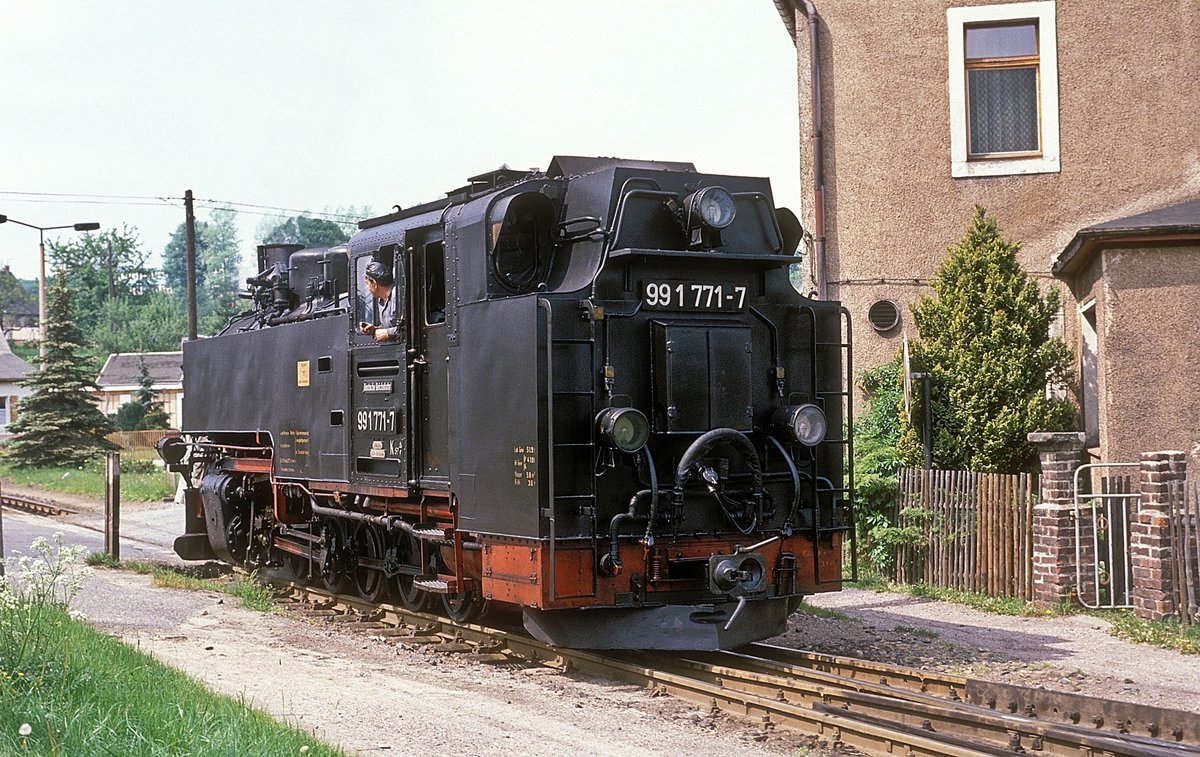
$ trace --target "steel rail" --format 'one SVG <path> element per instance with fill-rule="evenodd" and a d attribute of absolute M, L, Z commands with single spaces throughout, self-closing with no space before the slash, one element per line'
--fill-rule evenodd
<path fill-rule="evenodd" d="M 977 705 L 889 685 L 845 678 L 833 674 L 801 668 L 771 674 L 760 672 L 757 659 L 728 654 L 724 664 L 710 661 L 718 655 L 708 653 L 703 655 L 661 656 L 644 653 L 640 655 L 659 668 L 707 682 L 725 689 L 776 697 L 789 702 L 799 702 L 814 708 L 836 709 L 848 716 L 876 722 L 896 723 L 964 739 L 966 743 L 978 743 L 981 738 L 994 745 L 1012 749 L 1022 747 L 1047 754 L 1078 755 L 1081 746 L 1101 754 L 1137 756 L 1199 754 L 1200 750 L 1143 737 L 1103 732 L 1080 726 L 1049 723 L 1024 715 L 1005 714 Z"/>
<path fill-rule="evenodd" d="M 0 506 L 44 516 L 61 516 L 75 514 L 76 511 L 65 508 L 51 501 L 42 499 L 3 493 L 0 497 Z"/>
<path fill-rule="evenodd" d="M 290 595 L 298 602 L 315 596 L 318 608 L 307 612 L 330 616 L 349 628 L 360 624 L 400 643 L 434 644 L 446 651 L 472 651 L 491 661 L 522 659 L 567 671 L 577 671 L 644 685 L 657 691 L 741 716 L 759 718 L 765 727 L 779 726 L 821 736 L 854 747 L 887 754 L 930 755 L 995 755 L 1030 749 L 1049 755 L 1105 754 L 1116 757 L 1200 755 L 1198 746 L 1115 732 L 1037 719 L 1029 714 L 1004 713 L 988 706 L 963 700 L 973 680 L 754 643 L 733 652 L 678 654 L 580 651 L 550 647 L 519 632 L 476 625 L 459 626 L 439 617 L 384 604 L 373 604 L 311 587 L 288 584 Z M 1161 710 L 1180 718 L 1190 714 Z"/>
<path fill-rule="evenodd" d="M 788 667 L 810 668 L 855 680 L 876 680 L 889 686 L 954 698 L 991 709 L 1069 725 L 1087 725 L 1094 731 L 1110 730 L 1123 735 L 1135 734 L 1179 743 L 1200 744 L 1200 715 L 1149 705 L 1111 700 L 1069 692 L 1056 691 L 887 665 L 852 658 L 801 651 L 763 643 L 755 643 L 737 650 L 757 659 L 767 659 Z"/>

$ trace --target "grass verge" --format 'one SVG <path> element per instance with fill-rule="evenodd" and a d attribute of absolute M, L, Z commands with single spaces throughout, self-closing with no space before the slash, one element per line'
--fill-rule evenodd
<path fill-rule="evenodd" d="M 1146 620 L 1135 617 L 1129 610 L 1092 613 L 1109 621 L 1111 634 L 1126 640 L 1178 651 L 1184 654 L 1195 655 L 1200 654 L 1200 625 L 1192 626 L 1184 626 L 1176 620 Z"/>
<path fill-rule="evenodd" d="M 17 628 L 19 633 L 0 633 L 0 755 L 71 755 L 94 754 L 131 755 L 253 754 L 262 755 L 345 755 L 340 751 L 303 732 L 279 723 L 242 701 L 214 694 L 189 677 L 72 618 L 60 607 L 40 607 L 31 623 L 19 615 L 30 611 L 30 607 L 0 609 L 0 630 Z M 21 670 L 8 670 L 3 665 L 22 656 L 13 647 L 27 643 L 29 634 L 37 635 L 40 654 L 24 656 Z"/>
<path fill-rule="evenodd" d="M 88 556 L 86 561 L 89 566 L 120 569 L 151 576 L 155 586 L 193 590 L 204 590 L 224 593 L 238 598 L 244 608 L 267 613 L 275 608 L 269 589 L 257 581 L 256 575 L 252 573 L 248 576 L 234 573 L 227 573 L 211 576 L 189 574 L 163 565 L 142 561 L 114 561 L 109 553 L 95 552 Z"/>
<path fill-rule="evenodd" d="M 0 475 L 19 485 L 42 489 L 46 491 L 82 495 L 103 499 L 105 495 L 105 477 L 103 460 L 95 460 L 82 468 L 62 467 L 34 468 L 20 468 L 5 462 L 0 463 Z M 172 475 L 148 461 L 123 460 L 120 485 L 122 501 L 155 501 L 173 497 L 175 490 Z"/>
<path fill-rule="evenodd" d="M 1031 603 L 1021 599 L 1006 597 L 993 597 L 982 594 L 935 587 L 924 583 L 912 584 L 901 584 L 892 582 L 877 576 L 861 576 L 858 582 L 846 582 L 847 586 L 868 590 L 889 592 L 908 595 L 914 597 L 961 604 L 983 611 L 1002 615 L 1035 617 L 1051 615 L 1070 614 L 1074 611 L 1066 605 L 1048 610 L 1035 609 Z"/>

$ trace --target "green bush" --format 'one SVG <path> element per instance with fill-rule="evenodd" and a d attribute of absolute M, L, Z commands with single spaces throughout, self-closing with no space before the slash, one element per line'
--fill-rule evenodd
<path fill-rule="evenodd" d="M 918 544 L 924 538 L 919 528 L 898 528 L 895 519 L 899 494 L 897 469 L 903 464 L 897 446 L 900 435 L 903 393 L 900 358 L 896 357 L 892 361 L 863 373 L 860 378 L 860 385 L 869 398 L 868 411 L 857 419 L 854 428 L 855 458 L 855 508 L 859 557 L 867 571 L 876 574 L 891 574 L 896 548 L 903 544 Z"/>

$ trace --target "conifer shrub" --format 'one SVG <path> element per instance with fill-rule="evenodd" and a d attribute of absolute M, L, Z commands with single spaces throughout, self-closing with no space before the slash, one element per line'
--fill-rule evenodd
<path fill-rule="evenodd" d="M 1021 245 L 1002 236 L 996 220 L 977 205 L 965 236 L 953 247 L 931 283 L 935 296 L 923 296 L 911 307 L 919 337 L 910 344 L 913 366 L 931 374 L 932 458 L 934 468 L 1008 473 L 1037 470 L 1037 452 L 1027 440 L 1027 433 L 1070 430 L 1075 426 L 1076 411 L 1072 401 L 1056 397 L 1046 388 L 1066 386 L 1071 376 L 1072 354 L 1062 339 L 1049 337 L 1049 328 L 1059 309 L 1059 295 L 1053 288 L 1043 294 L 1035 280 L 1021 268 L 1016 258 Z M 923 458 L 922 429 L 902 417 L 898 450 L 907 465 L 920 465 Z"/>
<path fill-rule="evenodd" d="M 16 419 L 8 426 L 14 437 L 4 443 L 3 452 L 8 462 L 20 467 L 82 466 L 97 455 L 118 448 L 104 437 L 114 431 L 107 417 L 99 409 L 88 392 L 93 389 L 91 365 L 80 357 L 84 352 L 82 334 L 72 318 L 71 291 L 67 286 L 65 274 L 60 272 L 48 293 L 45 358 L 21 385 L 33 388 L 33 393 L 18 402 Z"/>

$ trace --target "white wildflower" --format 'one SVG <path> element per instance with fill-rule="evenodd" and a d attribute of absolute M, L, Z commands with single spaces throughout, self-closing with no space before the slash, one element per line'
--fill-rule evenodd
<path fill-rule="evenodd" d="M 14 549 L 16 557 L 6 560 L 6 576 L 0 580 L 0 605 L 27 604 L 43 605 L 50 604 L 66 607 L 80 589 L 84 581 L 95 571 L 80 564 L 87 551 L 82 545 L 63 545 L 63 536 L 60 532 L 54 534 L 51 540 L 41 536 L 34 539 L 29 548 L 30 554 L 22 554 Z"/>
<path fill-rule="evenodd" d="M 32 732 L 32 726 L 28 723 L 23 723 L 19 728 L 18 734 L 23 737 L 28 737 Z"/>

